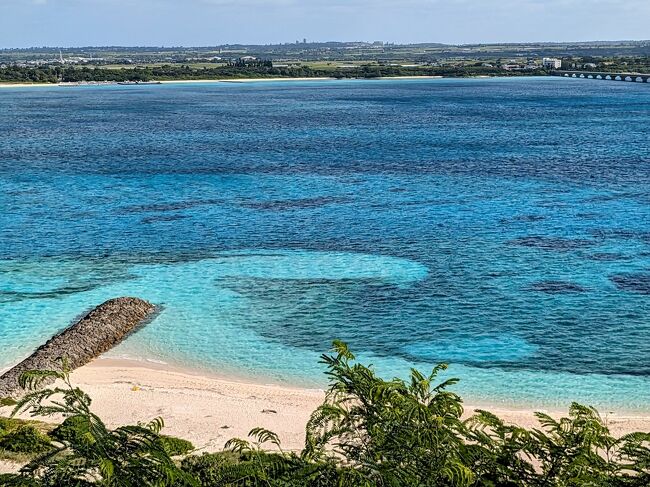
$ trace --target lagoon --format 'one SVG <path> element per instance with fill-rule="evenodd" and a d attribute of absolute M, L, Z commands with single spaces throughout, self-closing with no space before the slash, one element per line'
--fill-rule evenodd
<path fill-rule="evenodd" d="M 184 85 L 3 89 L 0 98 L 0 368 L 11 365 L 87 309 L 113 296 L 133 294 L 164 306 L 159 318 L 111 352 L 111 356 L 157 361 L 264 382 L 320 387 L 324 381 L 317 358 L 334 338 L 342 339 L 385 375 L 405 375 L 409 366 L 429 367 L 440 361 L 451 362 L 450 375 L 461 377 L 459 390 L 475 403 L 515 406 L 566 406 L 572 399 L 602 407 L 648 412 L 650 408 L 650 128 L 650 90 L 644 85 L 554 78 L 277 82 Z"/>

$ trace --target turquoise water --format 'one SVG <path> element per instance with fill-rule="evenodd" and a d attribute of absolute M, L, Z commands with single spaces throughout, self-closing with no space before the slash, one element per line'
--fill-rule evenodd
<path fill-rule="evenodd" d="M 539 78 L 531 79 L 372 81 L 11 89 L 0 90 L 0 368 L 9 366 L 91 307 L 118 295 L 137 295 L 163 306 L 155 321 L 110 352 L 111 356 L 161 361 L 257 380 L 315 386 L 325 384 L 318 358 L 334 338 L 341 338 L 384 375 L 405 375 L 411 365 L 424 369 L 440 361 L 451 362 L 450 375 L 462 378 L 458 389 L 472 401 L 518 406 L 564 406 L 575 399 L 605 408 L 650 410 L 650 89 L 634 84 Z"/>

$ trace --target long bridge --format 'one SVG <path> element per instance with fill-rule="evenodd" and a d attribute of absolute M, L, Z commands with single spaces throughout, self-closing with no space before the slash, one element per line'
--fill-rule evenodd
<path fill-rule="evenodd" d="M 554 71 L 550 74 L 557 76 L 576 78 L 591 79 L 617 81 L 645 83 L 650 83 L 650 74 L 628 73 L 589 72 L 583 71 Z"/>

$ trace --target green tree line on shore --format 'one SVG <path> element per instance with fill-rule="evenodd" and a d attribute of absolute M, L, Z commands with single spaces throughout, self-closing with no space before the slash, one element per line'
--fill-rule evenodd
<path fill-rule="evenodd" d="M 372 65 L 349 68 L 318 69 L 303 65 L 288 67 L 275 67 L 269 62 L 257 62 L 253 63 L 236 63 L 212 67 L 195 67 L 188 65 L 173 65 L 115 68 L 75 67 L 76 66 L 33 67 L 7 66 L 0 68 L 0 82 L 15 83 L 101 82 L 189 80 L 198 79 L 274 78 L 300 77 L 309 78 L 324 77 L 343 78 L 370 78 L 404 76 L 434 76 L 457 77 L 484 76 L 508 76 L 545 74 L 544 70 L 534 71 L 507 71 L 497 67 L 470 65 L 455 67 L 412 67 L 377 65 Z"/>
<path fill-rule="evenodd" d="M 161 435 L 163 420 L 111 429 L 91 410 L 91 398 L 71 384 L 68 372 L 36 371 L 23 375 L 21 385 L 34 388 L 45 378 L 59 378 L 61 386 L 32 392 L 16 403 L 13 414 L 29 411 L 34 418 L 61 415 L 67 418 L 48 439 L 26 435 L 22 425 L 22 441 L 34 449 L 32 458 L 18 473 L 0 476 L 0 486 L 45 487 L 136 486 L 175 487 L 206 486 L 331 487 L 417 486 L 428 487 L 554 487 L 647 487 L 650 483 L 650 433 L 632 433 L 616 439 L 595 409 L 573 403 L 567 417 L 557 420 L 538 412 L 539 428 L 527 429 L 506 423 L 488 411 L 477 411 L 468 419 L 463 419 L 463 400 L 452 391 L 457 379 L 440 380 L 439 375 L 447 366 L 439 365 L 426 375 L 413 369 L 408 380 L 379 378 L 373 369 L 357 362 L 345 344 L 335 341 L 333 352 L 322 356 L 330 382 L 324 403 L 314 411 L 307 425 L 305 445 L 301 452 L 284 452 L 277 434 L 261 428 L 253 429 L 248 439 L 230 439 L 223 452 L 194 454 L 191 443 Z M 3 442 L 0 422 L 0 450 Z"/>

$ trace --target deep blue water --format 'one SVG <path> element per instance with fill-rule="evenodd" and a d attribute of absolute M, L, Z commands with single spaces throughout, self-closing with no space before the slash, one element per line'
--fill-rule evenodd
<path fill-rule="evenodd" d="M 178 363 L 224 373 L 302 384 L 324 384 L 317 356 L 339 337 L 386 375 L 406 373 L 410 364 L 425 369 L 440 361 L 452 362 L 451 374 L 461 377 L 460 391 L 477 401 L 560 406 L 574 399 L 602 406 L 650 411 L 650 85 L 551 78 L 527 79 L 225 83 L 198 85 L 1 89 L 0 98 L 0 368 L 12 364 L 88 308 L 117 295 L 134 294 L 164 305 L 163 314 L 111 354 Z"/>

